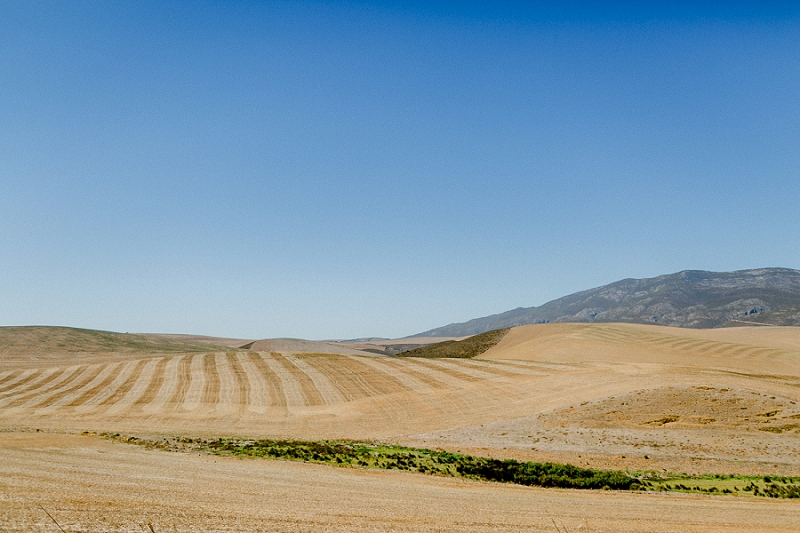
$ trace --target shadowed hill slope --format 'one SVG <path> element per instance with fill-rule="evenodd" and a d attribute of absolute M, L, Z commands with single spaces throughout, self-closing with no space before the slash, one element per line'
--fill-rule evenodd
<path fill-rule="evenodd" d="M 487 332 L 458 341 L 450 340 L 421 347 L 401 352 L 396 356 L 401 357 L 444 358 L 473 358 L 485 352 L 497 344 L 508 332 L 509 328 Z"/>
<path fill-rule="evenodd" d="M 414 336 L 441 336 L 445 337 L 473 335 L 492 330 L 523 325 L 556 322 L 623 322 L 695 328 L 714 328 L 733 321 L 751 321 L 760 314 L 765 313 L 764 323 L 769 323 L 767 313 L 792 308 L 796 311 L 771 316 L 780 322 L 774 325 L 800 325 L 800 271 L 782 268 L 766 268 L 731 272 L 683 271 L 675 274 L 643 279 L 628 279 L 554 300 L 538 307 L 520 308 L 502 313 L 442 327 L 420 333 Z M 738 326 L 742 322 L 731 322 Z"/>

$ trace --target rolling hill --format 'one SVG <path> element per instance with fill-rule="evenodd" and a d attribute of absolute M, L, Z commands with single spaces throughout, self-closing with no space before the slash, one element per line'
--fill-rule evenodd
<path fill-rule="evenodd" d="M 624 280 L 557 299 L 536 307 L 522 308 L 422 332 L 411 337 L 453 337 L 468 336 L 499 329 L 523 325 L 556 322 L 617 322 L 647 324 L 694 328 L 709 328 L 750 324 L 783 325 L 800 325 L 800 271 L 786 268 L 764 268 L 721 273 L 689 270 L 653 278 Z"/>

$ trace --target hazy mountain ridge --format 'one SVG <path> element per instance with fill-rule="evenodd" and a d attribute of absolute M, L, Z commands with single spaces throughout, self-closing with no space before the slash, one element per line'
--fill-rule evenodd
<path fill-rule="evenodd" d="M 646 279 L 627 279 L 553 300 L 537 307 L 519 308 L 498 314 L 449 325 L 420 333 L 413 336 L 459 336 L 472 335 L 496 329 L 539 323 L 558 322 L 626 322 L 697 328 L 707 328 L 746 323 L 770 324 L 769 318 L 774 316 L 776 325 L 800 325 L 800 271 L 786 268 L 763 268 L 721 273 L 691 270 Z"/>

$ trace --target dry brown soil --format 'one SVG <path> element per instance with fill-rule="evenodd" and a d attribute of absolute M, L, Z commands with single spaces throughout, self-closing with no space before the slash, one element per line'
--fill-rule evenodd
<path fill-rule="evenodd" d="M 47 517 L 30 502 L 57 503 L 54 509 L 86 530 L 102 530 L 97 521 L 119 516 L 118 531 L 152 511 L 162 525 L 209 530 L 241 527 L 255 530 L 259 516 L 267 521 L 262 530 L 455 530 L 455 523 L 472 530 L 517 530 L 525 523 L 533 530 L 556 531 L 542 509 L 548 509 L 574 532 L 581 524 L 588 531 L 715 531 L 790 530 L 800 519 L 798 502 L 771 502 L 729 497 L 592 493 L 530 489 L 401 473 L 365 472 L 270 461 L 221 460 L 137 449 L 67 434 L 84 431 L 163 435 L 323 438 L 374 440 L 527 460 L 554 460 L 595 467 L 666 470 L 672 472 L 800 475 L 800 328 L 759 327 L 698 330 L 615 324 L 551 324 L 514 328 L 498 345 L 474 360 L 396 359 L 365 355 L 243 351 L 183 354 L 68 354 L 0 361 L 0 489 L 0 523 L 45 524 Z M 76 490 L 63 491 L 72 478 Z M 105 504 L 115 512 L 98 513 Z M 194 476 L 203 483 L 183 482 Z M 771 527 L 754 527 L 759 520 Z"/>
<path fill-rule="evenodd" d="M 672 494 L 544 489 L 454 479 L 399 472 L 352 469 L 281 461 L 253 460 L 161 452 L 79 435 L 0 434 L 0 522 L 4 531 L 59 531 L 45 510 L 67 531 L 115 532 L 149 531 L 148 523 L 156 532 L 235 531 L 290 532 L 520 532 L 588 531 L 593 532 L 693 532 L 796 531 L 799 507 L 796 501 Z"/>

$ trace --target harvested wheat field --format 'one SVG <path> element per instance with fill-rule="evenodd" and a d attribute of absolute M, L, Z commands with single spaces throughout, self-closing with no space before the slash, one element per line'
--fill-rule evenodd
<path fill-rule="evenodd" d="M 131 435 L 365 440 L 440 449 L 500 458 L 566 462 L 586 467 L 727 474 L 800 476 L 800 328 L 755 327 L 700 330 L 617 324 L 550 324 L 515 328 L 478 359 L 391 358 L 360 353 L 316 354 L 226 348 L 201 351 L 197 341 L 178 354 L 178 341 L 116 351 L 38 350 L 28 358 L 17 341 L 13 357 L 0 358 L 0 453 L 4 454 L 1 493 L 4 523 L 45 525 L 49 519 L 33 502 L 52 502 L 73 530 L 119 530 L 150 522 L 168 528 L 216 530 L 457 530 L 555 530 L 549 512 L 572 531 L 581 526 L 590 531 L 712 531 L 792 530 L 800 516 L 797 501 L 775 502 L 734 497 L 590 492 L 536 489 L 407 473 L 370 471 L 267 460 L 216 458 L 149 450 L 73 434 L 85 431 L 122 433 Z M 75 489 L 66 496 L 59 489 L 71 474 Z M 208 480 L 193 490 L 193 478 Z"/>
<path fill-rule="evenodd" d="M 57 531 L 53 518 L 66 531 L 150 531 L 183 531 L 348 532 L 399 531 L 415 532 L 508 531 L 675 532 L 796 531 L 797 502 L 788 500 L 745 499 L 671 494 L 545 489 L 469 481 L 416 474 L 350 469 L 282 461 L 251 460 L 157 452 L 88 436 L 28 434 L 0 434 L 0 520 L 5 531 Z"/>

